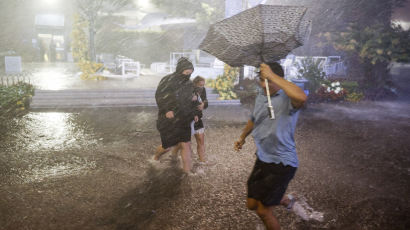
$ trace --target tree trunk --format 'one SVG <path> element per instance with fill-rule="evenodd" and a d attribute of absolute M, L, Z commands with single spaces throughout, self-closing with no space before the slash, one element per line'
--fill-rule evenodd
<path fill-rule="evenodd" d="M 90 50 L 89 53 L 90 57 L 90 61 L 95 62 L 96 60 L 95 43 L 95 17 L 92 15 L 91 17 L 90 15 L 89 33 L 89 46 Z"/>
<path fill-rule="evenodd" d="M 244 72 L 245 70 L 243 66 L 241 68 L 240 66 L 239 73 L 239 80 L 238 85 L 241 86 L 242 86 L 242 83 L 244 79 Z"/>

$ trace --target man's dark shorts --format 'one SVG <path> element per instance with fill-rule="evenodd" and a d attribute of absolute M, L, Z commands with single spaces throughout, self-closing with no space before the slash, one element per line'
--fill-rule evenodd
<path fill-rule="evenodd" d="M 280 164 L 272 163 L 267 163 L 260 161 L 262 160 L 257 159 L 255 163 L 254 167 L 250 176 L 247 183 L 248 187 L 248 198 L 252 198 L 262 202 L 262 204 L 266 206 L 272 206 L 279 205 L 282 198 L 286 191 L 288 185 L 291 180 L 294 176 L 297 168 L 290 166 L 286 166 L 281 163 Z"/>

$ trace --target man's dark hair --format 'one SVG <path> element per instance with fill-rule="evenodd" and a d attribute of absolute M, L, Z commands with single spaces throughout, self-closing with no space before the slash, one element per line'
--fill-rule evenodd
<path fill-rule="evenodd" d="M 275 62 L 270 62 L 272 63 L 267 63 L 267 64 L 271 69 L 274 73 L 283 78 L 284 76 L 284 71 L 282 67 L 279 63 Z"/>

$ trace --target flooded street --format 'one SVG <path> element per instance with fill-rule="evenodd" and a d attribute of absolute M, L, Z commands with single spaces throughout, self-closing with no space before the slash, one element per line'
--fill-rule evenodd
<path fill-rule="evenodd" d="M 261 224 L 259 217 L 245 208 L 246 182 L 255 160 L 255 147 L 251 137 L 240 153 L 233 151 L 233 143 L 237 139 L 247 120 L 250 112 L 248 108 L 237 106 L 211 106 L 205 112 L 205 127 L 206 151 L 210 164 L 204 166 L 199 164 L 193 142 L 195 176 L 184 176 L 181 169 L 181 159 L 168 154 L 158 163 L 151 160 L 156 146 L 161 143 L 156 127 L 157 107 L 50 110 L 31 112 L 23 117 L 1 124 L 0 147 L 0 227 L 5 230 L 26 229 L 231 229 L 254 229 Z M 324 222 L 311 221 L 306 222 L 281 208 L 276 207 L 275 211 L 284 229 L 410 229 L 410 204 L 408 198 L 410 190 L 410 109 L 407 77 L 396 78 L 401 87 L 399 100 L 392 102 L 385 101 L 373 102 L 322 104 L 310 104 L 302 111 L 295 135 L 300 162 L 300 166 L 288 190 L 306 201 L 316 210 L 324 213 Z M 408 76 L 408 72 L 403 71 L 403 76 Z"/>
<path fill-rule="evenodd" d="M 82 80 L 80 77 L 80 71 L 75 63 L 25 63 L 24 67 L 26 71 L 31 72 L 30 81 L 37 89 L 44 90 L 64 90 L 68 89 L 72 90 L 97 89 L 146 89 L 155 88 L 160 80 L 165 74 L 157 74 L 153 73 L 147 69 L 144 69 L 144 73 L 137 77 L 129 79 L 118 79 L 108 78 L 104 80 Z"/>
<path fill-rule="evenodd" d="M 366 1 L 344 0 L 176 0 L 172 1 L 156 0 L 40 0 L 26 1 L 0 0 L 0 230 L 261 230 L 265 229 L 302 230 L 410 230 L 410 16 L 410 0 L 382 0 Z M 254 170 L 255 183 L 249 183 L 256 191 L 247 207 L 247 182 L 256 161 L 262 165 Z M 192 163 L 188 153 L 188 125 L 195 117 L 197 136 L 191 139 Z M 166 153 L 157 161 L 162 149 L 161 140 L 164 146 L 180 143 L 181 153 Z M 288 208 L 270 206 L 287 186 L 288 198 L 281 201 Z M 261 161 L 257 161 L 255 142 L 251 136 L 243 138 L 253 128 Z M 297 168 L 266 164 L 271 159 Z M 255 94 L 265 92 L 268 97 L 258 95 L 254 105 Z M 248 122 L 252 113 L 255 123 Z"/>
<path fill-rule="evenodd" d="M 206 111 L 206 151 L 211 165 L 199 166 L 195 155 L 194 166 L 198 172 L 196 176 L 184 177 L 180 168 L 180 160 L 169 155 L 164 156 L 160 163 L 151 163 L 154 147 L 160 143 L 159 135 L 155 128 L 156 108 L 83 110 L 66 112 L 39 112 L 31 113 L 6 125 L 1 137 L 0 154 L 1 172 L 0 211 L 2 229 L 241 229 L 254 229 L 260 222 L 256 215 L 245 208 L 246 181 L 255 159 L 253 141 L 249 140 L 240 153 L 234 152 L 232 146 L 246 121 L 249 110 L 237 106 L 211 107 Z M 363 104 L 310 105 L 302 112 L 296 132 L 296 139 L 301 163 L 295 178 L 290 185 L 289 191 L 303 197 L 314 209 L 325 213 L 324 222 L 305 222 L 280 208 L 275 209 L 284 229 L 408 229 L 410 214 L 408 199 L 410 184 L 410 136 L 410 108 L 408 104 L 367 103 Z M 355 116 L 361 110 L 365 116 Z"/>

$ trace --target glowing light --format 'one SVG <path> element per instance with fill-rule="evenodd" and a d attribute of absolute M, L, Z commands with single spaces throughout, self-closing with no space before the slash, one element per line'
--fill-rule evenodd
<path fill-rule="evenodd" d="M 55 5 L 56 4 L 58 0 L 42 0 L 43 3 L 49 5 Z"/>
<path fill-rule="evenodd" d="M 399 25 L 405 30 L 409 30 L 410 28 L 410 21 L 396 20 L 394 21 L 393 22 L 393 23 Z"/>

